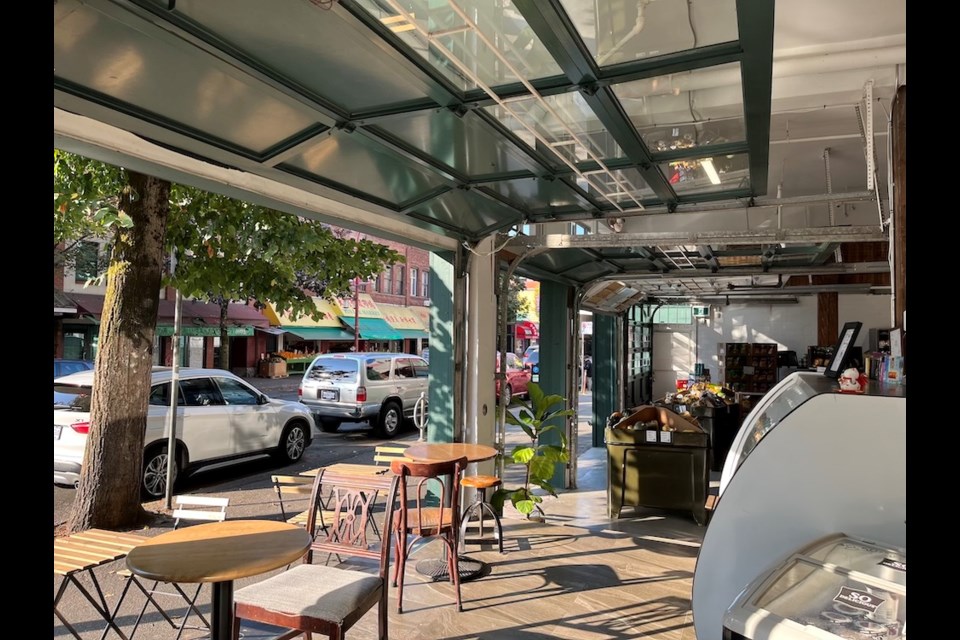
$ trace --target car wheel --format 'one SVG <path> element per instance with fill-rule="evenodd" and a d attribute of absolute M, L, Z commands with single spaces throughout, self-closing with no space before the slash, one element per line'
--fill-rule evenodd
<path fill-rule="evenodd" d="M 403 423 L 403 415 L 400 406 L 395 402 L 387 402 L 382 406 L 378 421 L 378 429 L 381 436 L 388 439 L 396 436 L 399 432 Z"/>
<path fill-rule="evenodd" d="M 307 434 L 303 423 L 299 422 L 293 422 L 285 427 L 275 456 L 282 461 L 288 463 L 296 462 L 303 456 L 307 443 Z"/>
<path fill-rule="evenodd" d="M 167 465 L 167 447 L 158 447 L 149 451 L 144 457 L 141 491 L 143 498 L 147 500 L 156 500 L 166 497 Z M 173 487 L 175 487 L 180 470 L 180 463 L 175 456 L 172 472 Z"/>
<path fill-rule="evenodd" d="M 506 385 L 504 394 L 505 398 L 505 406 L 509 407 L 512 400 L 512 385 Z"/>
<path fill-rule="evenodd" d="M 342 421 L 337 420 L 327 419 L 323 419 L 317 419 L 317 423 L 321 431 L 327 433 L 333 433 L 337 431 Z"/>

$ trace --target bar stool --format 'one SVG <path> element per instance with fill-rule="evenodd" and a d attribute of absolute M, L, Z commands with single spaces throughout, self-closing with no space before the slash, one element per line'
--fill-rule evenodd
<path fill-rule="evenodd" d="M 466 543 L 481 544 L 488 541 L 483 538 L 484 530 L 484 512 L 488 513 L 493 519 L 495 526 L 494 539 L 498 542 L 499 552 L 503 554 L 502 528 L 500 518 L 486 498 L 486 490 L 498 488 L 502 483 L 501 479 L 496 476 L 486 475 L 465 476 L 461 481 L 461 487 L 472 487 L 476 489 L 476 496 L 475 501 L 465 508 L 461 517 L 460 540 L 460 551 L 462 552 Z M 474 515 L 479 518 L 479 532 L 476 538 L 466 539 L 466 531 Z"/>

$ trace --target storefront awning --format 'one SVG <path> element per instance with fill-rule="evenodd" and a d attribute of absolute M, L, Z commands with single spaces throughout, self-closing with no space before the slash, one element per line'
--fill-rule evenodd
<path fill-rule="evenodd" d="M 525 339 L 530 340 L 539 338 L 538 326 L 532 322 L 526 321 L 519 321 L 515 323 L 515 335 L 517 339 Z"/>
<path fill-rule="evenodd" d="M 360 338 L 364 340 L 400 340 L 404 338 L 397 330 L 393 328 L 384 320 L 380 318 L 369 318 L 359 317 L 359 330 Z M 343 326 L 352 331 L 354 328 L 355 319 L 352 317 L 342 317 L 341 320 Z"/>
<path fill-rule="evenodd" d="M 399 305 L 379 304 L 378 305 L 385 321 L 405 339 L 428 339 L 429 335 L 419 318 L 411 308 Z"/>
<path fill-rule="evenodd" d="M 303 327 L 292 326 L 285 327 L 285 331 L 304 340 L 318 340 L 341 341 L 347 341 L 352 342 L 354 338 L 353 334 L 345 330 L 341 327 Z"/>
<path fill-rule="evenodd" d="M 219 337 L 221 334 L 219 326 L 213 325 L 194 325 L 183 324 L 179 335 L 184 336 L 196 337 L 200 336 L 207 337 Z M 227 326 L 226 329 L 228 337 L 248 337 L 254 335 L 254 327 L 250 326 Z M 171 324 L 163 324 L 156 327 L 155 335 L 162 337 L 169 337 L 173 335 L 175 327 Z"/>
<path fill-rule="evenodd" d="M 319 320 L 313 320 L 309 315 L 295 316 L 287 313 L 279 314 L 273 304 L 268 304 L 263 313 L 272 326 L 278 326 L 292 331 L 296 328 L 323 327 L 332 328 L 340 328 L 340 323 L 338 319 L 343 312 L 336 304 L 319 297 L 312 298 L 317 309 L 321 312 L 322 316 Z"/>

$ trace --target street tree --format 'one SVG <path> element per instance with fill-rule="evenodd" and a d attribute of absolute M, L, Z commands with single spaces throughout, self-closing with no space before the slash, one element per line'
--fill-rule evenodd
<path fill-rule="evenodd" d="M 347 294 L 355 277 L 367 279 L 404 258 L 399 253 L 385 246 L 366 240 L 342 239 L 321 222 L 284 213 L 221 195 L 174 185 L 168 242 L 177 255 L 176 269 L 170 281 L 184 295 L 216 304 L 220 307 L 220 342 L 219 368 L 228 369 L 230 361 L 227 316 L 229 303 L 253 301 L 260 309 L 271 302 L 278 312 L 319 319 L 321 314 L 311 296 L 330 298 Z"/>
<path fill-rule="evenodd" d="M 146 517 L 140 501 L 140 481 L 159 291 L 163 272 L 170 182 L 128 170 L 104 167 L 99 163 L 54 151 L 55 234 L 62 233 L 61 241 L 69 240 L 69 230 L 111 235 L 111 249 L 95 367 L 90 410 L 90 425 L 81 474 L 68 527 L 71 532 L 93 528 L 117 529 L 137 525 Z"/>
<path fill-rule="evenodd" d="M 93 527 L 113 529 L 138 525 L 147 515 L 140 502 L 142 459 L 160 287 L 165 283 L 179 288 L 183 293 L 221 305 L 221 367 L 229 364 L 226 312 L 230 301 L 254 301 L 259 308 L 272 302 L 280 313 L 321 317 L 310 296 L 330 297 L 348 291 L 354 276 L 366 278 L 403 259 L 398 253 L 374 242 L 341 239 L 321 223 L 168 182 L 57 150 L 54 154 L 54 253 L 74 251 L 84 239 L 105 240 L 110 256 L 105 273 L 107 288 L 101 320 L 91 406 L 91 424 L 75 504 L 67 527 L 73 532 Z M 172 251 L 179 257 L 174 275 L 164 270 Z"/>

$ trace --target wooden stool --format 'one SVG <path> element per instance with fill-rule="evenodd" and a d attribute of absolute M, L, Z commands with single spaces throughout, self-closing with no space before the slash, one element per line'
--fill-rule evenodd
<path fill-rule="evenodd" d="M 461 481 L 461 487 L 473 487 L 477 491 L 475 501 L 465 508 L 461 517 L 460 540 L 460 551 L 462 552 L 466 543 L 479 544 L 489 541 L 483 538 L 484 528 L 484 512 L 488 513 L 493 519 L 495 526 L 494 538 L 497 542 L 500 553 L 503 553 L 502 528 L 500 518 L 486 498 L 486 489 L 499 487 L 502 483 L 501 479 L 495 476 L 486 475 L 466 476 Z M 478 538 L 466 539 L 466 531 L 470 520 L 476 514 L 479 519 L 479 529 Z"/>

